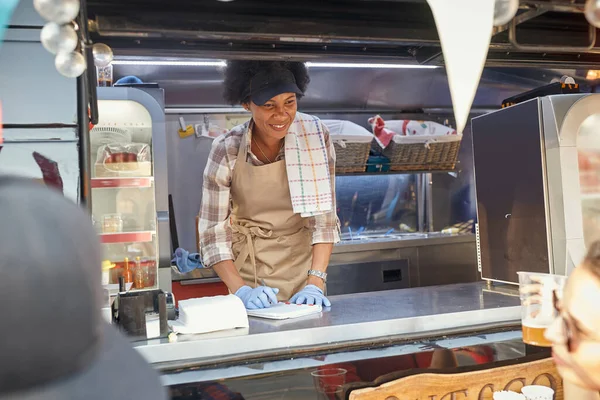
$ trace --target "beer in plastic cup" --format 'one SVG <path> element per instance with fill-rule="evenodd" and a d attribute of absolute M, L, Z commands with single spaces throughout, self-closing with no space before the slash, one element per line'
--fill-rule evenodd
<path fill-rule="evenodd" d="M 536 346 L 551 347 L 552 343 L 545 338 L 545 331 L 553 322 L 558 315 L 554 306 L 553 295 L 555 291 L 559 299 L 562 297 L 562 293 L 566 280 L 566 276 L 529 272 L 517 272 L 519 279 L 519 285 L 521 305 L 522 329 L 523 342 Z"/>

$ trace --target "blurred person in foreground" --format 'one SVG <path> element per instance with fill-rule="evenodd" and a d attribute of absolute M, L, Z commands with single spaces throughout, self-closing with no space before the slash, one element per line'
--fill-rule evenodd
<path fill-rule="evenodd" d="M 555 306 L 559 315 L 552 325 L 546 331 L 546 338 L 552 342 L 552 350 L 557 369 L 564 381 L 565 387 L 565 399 L 596 399 L 600 390 L 600 312 L 599 308 L 600 302 L 600 242 L 594 242 L 590 247 L 583 263 L 570 274 L 563 293 L 563 297 L 559 299 L 555 294 Z"/>
<path fill-rule="evenodd" d="M 140 399 L 149 400 L 166 400 L 166 389 L 161 385 L 158 374 L 147 364 L 126 339 L 105 321 L 101 315 L 102 299 L 101 274 L 101 247 L 88 216 L 74 203 L 64 198 L 60 192 L 46 187 L 34 181 L 12 177 L 0 177 L 0 299 L 3 309 L 0 324 L 0 400 Z"/>

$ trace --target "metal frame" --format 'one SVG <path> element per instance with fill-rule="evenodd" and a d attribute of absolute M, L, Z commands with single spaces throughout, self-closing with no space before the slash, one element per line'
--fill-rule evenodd
<path fill-rule="evenodd" d="M 360 343 L 382 341 L 390 342 L 390 337 L 401 339 L 417 339 L 458 332 L 472 332 L 482 328 L 517 326 L 520 320 L 520 308 L 518 298 L 500 293 L 485 292 L 485 283 L 476 283 L 394 290 L 372 293 L 354 294 L 350 296 L 331 296 L 334 307 L 325 311 L 322 316 L 310 317 L 289 321 L 267 321 L 259 319 L 250 319 L 250 329 L 239 329 L 192 336 L 179 342 L 171 343 L 166 339 L 155 339 L 136 343 L 136 348 L 144 358 L 156 368 L 163 369 L 219 364 L 235 359 L 245 362 L 252 358 L 264 358 L 274 354 L 295 356 L 302 351 L 320 349 L 324 351 L 349 347 Z M 430 300 L 413 304 L 419 298 Z M 412 304 L 408 307 L 398 307 L 399 304 Z"/>
<path fill-rule="evenodd" d="M 552 236 L 551 249 L 553 256 L 553 268 L 555 274 L 569 274 L 574 267 L 582 262 L 586 251 L 583 233 L 582 209 L 579 178 L 577 139 L 581 124 L 590 116 L 598 113 L 600 102 L 600 95 L 594 94 L 550 96 L 542 99 L 544 140 L 547 163 L 548 198 L 550 211 L 550 225 L 552 229 Z"/>
<path fill-rule="evenodd" d="M 425 0 L 372 1 L 368 0 L 348 2 L 343 13 L 336 12 L 336 6 L 322 2 L 310 4 L 317 16 L 309 22 L 301 18 L 300 6 L 288 2 L 265 9 L 265 4 L 256 2 L 256 13 L 249 15 L 247 11 L 250 6 L 242 7 L 234 2 L 227 4 L 215 3 L 206 8 L 198 9 L 183 1 L 181 7 L 188 7 L 184 14 L 181 9 L 161 13 L 159 2 L 149 1 L 143 11 L 145 18 L 140 18 L 140 9 L 134 5 L 111 4 L 117 0 L 91 0 L 92 30 L 120 54 L 143 55 L 195 56 L 201 52 L 206 57 L 217 58 L 318 60 L 323 59 L 383 61 L 443 65 L 441 50 L 434 22 Z M 520 12 L 510 24 L 495 29 L 486 66 L 503 66 L 519 64 L 534 66 L 570 66 L 593 67 L 599 63 L 600 48 L 594 46 L 596 31 L 583 19 L 572 22 L 567 14 L 583 14 L 583 4 L 566 1 L 520 1 Z M 554 46 L 543 41 L 557 19 L 543 18 L 547 12 L 565 13 L 565 25 L 572 27 L 589 27 L 590 46 Z M 527 35 L 540 37 L 540 46 L 523 46 L 516 39 L 516 26 L 527 21 L 529 27 Z M 571 42 L 584 38 L 576 28 L 564 32 L 570 35 Z M 120 17 L 110 15 L 119 6 Z M 392 19 L 389 15 L 397 15 L 403 20 Z M 410 27 L 402 23 L 404 19 L 410 23 Z M 263 9 L 264 16 L 257 16 Z M 134 20 L 127 15 L 136 15 Z"/>
<path fill-rule="evenodd" d="M 92 210 L 91 175 L 90 136 L 88 123 L 89 119 L 88 114 L 88 101 L 87 78 L 85 74 L 77 78 L 77 90 L 78 94 L 77 109 L 77 113 L 79 150 L 79 181 L 80 203 L 88 212 L 91 216 Z"/>
<path fill-rule="evenodd" d="M 514 341 L 524 348 L 522 340 L 522 330 L 518 327 L 490 327 L 491 333 L 483 325 L 480 332 L 473 334 L 457 332 L 451 336 L 445 332 L 440 334 L 439 338 L 432 333 L 432 337 L 416 341 L 406 336 L 399 338 L 400 342 L 396 342 L 394 337 L 389 338 L 383 343 L 365 342 L 362 347 L 358 345 L 334 351 L 329 351 L 324 354 L 315 348 L 308 352 L 298 353 L 292 358 L 276 355 L 269 357 L 263 357 L 254 363 L 248 360 L 240 365 L 239 361 L 229 359 L 221 361 L 218 366 L 193 367 L 188 369 L 183 364 L 180 369 L 174 370 L 166 367 L 157 366 L 162 373 L 160 378 L 164 386 L 171 386 L 192 383 L 231 379 L 246 377 L 251 378 L 257 376 L 287 371 L 315 369 L 321 367 L 325 367 L 335 364 L 418 353 L 431 348 L 463 348 L 491 343 Z"/>
<path fill-rule="evenodd" d="M 478 271 L 481 275 L 481 279 L 486 280 L 488 284 L 497 283 L 514 285 L 519 283 L 514 280 L 509 280 L 514 278 L 505 276 L 500 278 L 491 276 L 483 269 L 482 260 L 482 235 L 487 236 L 489 230 L 483 231 L 479 223 L 481 219 L 481 213 L 480 206 L 481 200 L 479 195 L 480 191 L 477 189 L 478 183 L 477 177 L 474 183 L 478 199 L 476 205 L 478 222 L 476 225 L 476 234 L 477 246 L 476 244 Z M 531 141 L 537 141 L 540 153 L 540 174 L 542 191 L 540 200 L 547 206 L 548 198 L 550 197 L 548 188 L 546 172 L 546 160 L 544 134 L 544 129 L 540 120 L 538 120 L 531 134 Z M 548 210 L 546 206 L 544 210 L 545 214 L 544 222 L 546 251 L 548 255 L 548 262 L 541 267 L 543 271 L 537 270 L 537 272 L 554 273 L 553 267 L 551 249 L 553 234 L 551 231 L 551 224 L 548 215 Z M 515 106 L 502 109 L 494 112 L 495 114 L 500 113 L 510 112 L 521 107 L 530 107 L 528 116 L 539 119 L 541 118 L 541 107 L 540 99 L 531 99 Z M 511 212 L 507 208 L 505 218 L 510 218 Z M 475 139 L 472 143 L 473 154 L 475 158 Z M 517 117 L 511 115 L 504 118 L 509 118 L 512 122 Z M 505 253 L 510 248 L 510 244 L 505 244 Z M 477 176 L 477 166 L 475 166 L 475 175 Z M 479 183 L 481 183 L 483 178 L 479 176 Z M 513 202 L 511 207 L 518 203 Z M 530 270 L 534 266 L 529 266 Z M 473 133 L 476 130 L 472 128 Z M 484 118 L 487 116 L 477 117 Z"/>
<path fill-rule="evenodd" d="M 155 201 L 157 217 L 158 253 L 158 259 L 159 287 L 166 291 L 171 291 L 170 273 L 171 269 L 171 247 L 168 205 L 168 178 L 166 148 L 166 138 L 165 115 L 163 107 L 151 94 L 142 89 L 123 87 L 111 87 L 109 88 L 98 88 L 98 95 L 101 100 L 128 100 L 138 102 L 147 109 L 152 119 L 152 143 L 155 190 Z"/>
<path fill-rule="evenodd" d="M 423 174 L 425 189 L 425 193 L 426 215 L 425 226 L 427 232 L 434 232 L 433 209 L 433 197 L 432 193 L 433 187 L 433 174 L 429 173 Z"/>
<path fill-rule="evenodd" d="M 544 198 L 546 217 L 546 231 L 548 247 L 548 272 L 567 276 L 585 257 L 586 248 L 583 233 L 583 218 L 578 161 L 577 139 L 581 125 L 589 116 L 600 113 L 600 94 L 571 94 L 548 96 L 537 100 L 539 105 L 539 119 Z M 487 279 L 495 282 L 508 283 L 499 280 Z M 478 259 L 478 266 L 481 272 L 481 263 Z M 477 232 L 478 248 L 479 246 L 479 236 Z"/>
<path fill-rule="evenodd" d="M 77 110 L 77 115 L 79 148 L 79 171 L 80 169 L 79 182 L 80 201 L 91 216 L 92 210 L 91 185 L 91 164 L 90 145 L 89 122 L 96 125 L 98 121 L 98 111 L 96 85 L 97 86 L 94 61 L 92 50 L 92 41 L 89 39 L 87 5 L 86 0 L 81 0 L 79 15 L 77 21 L 81 38 L 82 50 L 85 57 L 87 66 L 86 71 L 83 75 L 77 78 L 77 91 L 78 95 Z"/>
<path fill-rule="evenodd" d="M 596 42 L 596 28 L 590 24 L 588 27 L 588 37 L 589 43 L 585 46 L 567 46 L 561 45 L 557 46 L 541 45 L 525 45 L 518 42 L 517 40 L 516 25 L 519 23 L 516 18 L 510 22 L 508 31 L 509 33 L 509 41 L 516 50 L 526 52 L 548 52 L 577 53 L 586 52 L 594 49 Z"/>

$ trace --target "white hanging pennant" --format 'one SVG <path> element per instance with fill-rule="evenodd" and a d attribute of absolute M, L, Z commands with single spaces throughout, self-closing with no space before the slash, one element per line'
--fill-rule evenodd
<path fill-rule="evenodd" d="M 433 13 L 443 52 L 458 133 L 462 134 L 467 122 L 470 109 L 473 102 L 487 55 L 492 33 L 494 12 L 494 0 L 427 0 Z"/>

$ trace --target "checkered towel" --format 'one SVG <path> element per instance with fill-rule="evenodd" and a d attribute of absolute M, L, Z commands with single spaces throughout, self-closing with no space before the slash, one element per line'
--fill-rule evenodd
<path fill-rule="evenodd" d="M 300 213 L 302 217 L 308 217 L 323 214 L 332 210 L 332 191 L 328 165 L 328 159 L 324 137 L 325 125 L 316 117 L 298 112 L 294 121 L 291 126 L 285 139 L 285 158 L 291 197 L 294 213 Z"/>

